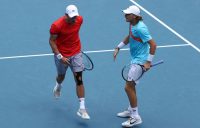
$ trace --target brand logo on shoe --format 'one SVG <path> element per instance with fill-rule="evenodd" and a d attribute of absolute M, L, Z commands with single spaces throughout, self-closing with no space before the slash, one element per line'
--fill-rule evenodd
<path fill-rule="evenodd" d="M 137 120 L 134 118 L 130 118 L 130 124 L 132 124 L 136 123 Z"/>

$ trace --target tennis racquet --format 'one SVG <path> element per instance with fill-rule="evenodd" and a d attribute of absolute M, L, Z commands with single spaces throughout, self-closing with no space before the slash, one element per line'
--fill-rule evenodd
<path fill-rule="evenodd" d="M 128 81 L 128 74 L 131 67 L 131 64 L 127 64 L 129 65 L 125 65 L 123 68 L 121 72 L 122 78 L 126 81 Z M 139 80 L 143 75 L 146 71 L 142 65 L 140 65 L 142 69 L 142 71 L 141 75 L 137 78 L 136 79 L 135 81 Z M 165 61 L 161 60 L 159 61 L 158 61 L 152 64 L 151 67 L 153 67 L 163 63 Z"/>
<path fill-rule="evenodd" d="M 91 59 L 87 54 L 82 51 L 83 62 L 84 66 L 84 70 L 92 70 L 94 67 L 93 63 Z"/>

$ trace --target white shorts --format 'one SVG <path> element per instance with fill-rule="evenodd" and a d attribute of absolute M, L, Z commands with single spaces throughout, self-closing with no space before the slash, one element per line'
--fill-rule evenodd
<path fill-rule="evenodd" d="M 141 76 L 142 72 L 142 67 L 140 65 L 136 64 L 131 64 L 131 66 L 128 73 L 128 81 L 135 81 L 136 85 L 139 81 L 137 79 Z"/>
<path fill-rule="evenodd" d="M 75 55 L 68 58 L 70 63 L 70 69 L 71 67 L 72 72 L 80 72 L 84 70 L 84 66 L 83 62 L 82 53 L 79 53 Z M 69 66 L 69 65 L 67 65 L 61 62 L 56 56 L 55 54 L 54 56 L 55 64 L 57 69 L 57 73 L 60 75 L 64 75 L 66 72 Z"/>

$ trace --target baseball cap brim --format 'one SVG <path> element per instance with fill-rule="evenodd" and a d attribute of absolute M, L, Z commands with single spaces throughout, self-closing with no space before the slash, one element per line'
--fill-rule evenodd
<path fill-rule="evenodd" d="M 68 14 L 70 18 L 75 17 L 73 16 L 78 16 L 80 15 L 76 12 L 72 12 L 74 13 L 70 13 Z"/>
<path fill-rule="evenodd" d="M 127 9 L 121 11 L 125 14 L 131 14 L 131 12 Z"/>

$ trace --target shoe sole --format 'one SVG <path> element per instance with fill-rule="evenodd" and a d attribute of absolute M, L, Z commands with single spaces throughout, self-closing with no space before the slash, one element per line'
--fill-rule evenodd
<path fill-rule="evenodd" d="M 77 112 L 77 115 L 81 117 L 81 118 L 85 120 L 89 120 L 91 118 L 83 118 L 79 112 Z"/>
<path fill-rule="evenodd" d="M 130 118 L 130 116 L 123 116 L 117 115 L 117 117 L 124 118 Z"/>
<path fill-rule="evenodd" d="M 142 120 L 141 122 L 138 122 L 130 126 L 126 126 L 122 125 L 122 127 L 131 127 L 142 124 Z"/>

